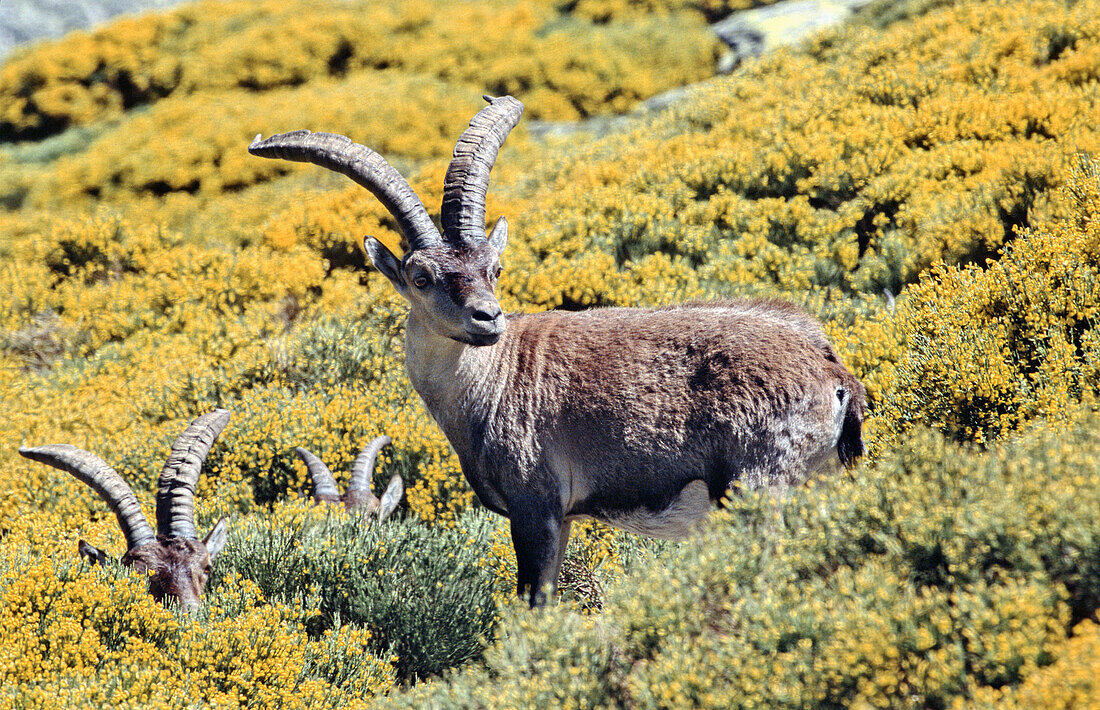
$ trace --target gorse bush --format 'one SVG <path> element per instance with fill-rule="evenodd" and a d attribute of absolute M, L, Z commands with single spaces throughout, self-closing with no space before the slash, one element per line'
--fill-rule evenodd
<path fill-rule="evenodd" d="M 1097 596 L 1095 441 L 1097 175 L 1082 153 L 1098 153 L 1100 2 L 878 2 L 864 18 L 698 86 L 662 114 L 621 120 L 606 135 L 535 138 L 519 126 L 495 166 L 486 216 L 512 222 L 499 293 L 506 310 L 657 304 L 743 294 L 790 298 L 821 318 L 839 353 L 868 386 L 870 461 L 841 480 L 797 492 L 789 501 L 739 497 L 698 543 L 654 545 L 591 523 L 578 524 L 565 596 L 587 610 L 498 611 L 514 594 L 514 560 L 505 520 L 480 518 L 452 450 L 411 387 L 403 367 L 405 305 L 363 259 L 364 233 L 400 249 L 394 220 L 363 190 L 315 168 L 254 159 L 245 150 L 253 135 L 300 128 L 339 131 L 386 154 L 436 215 L 450 150 L 485 92 L 512 92 L 527 104 L 526 118 L 561 120 L 626 110 L 639 99 L 710 74 L 717 45 L 702 23 L 745 3 L 615 2 L 321 3 L 270 0 L 195 4 L 25 49 L 0 68 L 0 294 L 0 462 L 0 622 L 0 704 L 280 706 L 365 704 L 399 679 L 408 683 L 459 666 L 392 704 L 796 707 L 1065 705 L 1089 697 Z M 231 514 L 230 543 L 203 612 L 185 619 L 146 600 L 144 580 L 116 567 L 91 571 L 73 561 L 76 535 L 120 554 L 116 521 L 86 485 L 16 455 L 18 446 L 67 442 L 97 452 L 130 482 L 148 512 L 157 472 L 182 424 L 218 405 L 235 415 L 206 460 L 197 498 L 199 527 Z M 384 432 L 395 440 L 380 458 L 375 485 L 400 472 L 408 485 L 403 522 L 376 530 L 295 502 L 310 486 L 293 447 L 306 446 L 327 461 L 342 484 L 362 444 Z"/>
<path fill-rule="evenodd" d="M 663 301 L 671 294 L 711 295 L 769 287 L 793 294 L 829 289 L 834 295 L 896 293 L 936 262 L 983 264 L 1023 227 L 1052 216 L 1051 189 L 1060 183 L 1075 151 L 1095 152 L 1099 138 L 1094 121 L 1100 26 L 1085 4 L 965 3 L 878 31 L 857 24 L 822 36 L 806 52 L 776 52 L 729 79 L 713 82 L 643 129 L 605 139 L 598 152 L 583 145 L 568 159 L 535 176 L 553 184 L 523 204 L 513 228 L 526 236 L 538 265 L 512 288 L 520 301 L 541 306 L 626 304 Z"/>
<path fill-rule="evenodd" d="M 979 694 L 973 703 L 973 707 L 994 707 L 1016 709 L 1030 708 L 1048 710 L 1069 710 L 1073 708 L 1096 708 L 1100 695 L 1096 670 L 1100 662 L 1100 626 L 1091 621 L 1084 621 L 1074 629 L 1074 637 L 1067 642 L 1065 653 L 1059 660 L 1029 676 L 1019 688 L 1008 692 L 991 691 Z"/>
<path fill-rule="evenodd" d="M 0 72 L 0 98 L 6 107 L 0 118 L 0 140 L 37 139 L 71 127 L 116 117 L 131 108 L 166 99 L 231 90 L 235 101 L 246 102 L 261 90 L 298 86 L 323 77 L 338 77 L 364 70 L 390 69 L 520 95 L 535 116 L 560 119 L 624 108 L 661 90 L 706 77 L 715 64 L 718 43 L 695 13 L 681 11 L 657 21 L 630 17 L 611 26 L 594 26 L 584 18 L 560 14 L 552 2 L 536 0 L 505 2 L 483 0 L 456 5 L 434 1 L 330 4 L 311 0 L 264 0 L 260 2 L 199 2 L 159 15 L 123 20 L 91 33 L 79 32 L 12 57 Z M 642 64 L 635 53 L 643 47 L 651 56 Z"/>
<path fill-rule="evenodd" d="M 254 581 L 267 599 L 314 612 L 304 623 L 312 636 L 337 630 L 342 624 L 369 630 L 370 647 L 380 655 L 390 652 L 399 676 L 407 680 L 429 676 L 479 657 L 492 635 L 496 617 L 492 576 L 484 558 L 491 524 L 485 516 L 463 516 L 454 529 L 430 527 L 415 521 L 390 520 L 383 525 L 371 525 L 361 517 L 325 508 L 304 511 L 291 506 L 277 510 L 274 516 L 249 522 L 237 529 L 219 564 L 219 574 L 231 580 L 238 576 Z"/>
<path fill-rule="evenodd" d="M 971 697 L 987 697 L 1051 661 L 1077 619 L 1095 614 L 1099 605 L 1100 528 L 1093 513 L 1100 502 L 1100 423 L 1093 417 L 1065 432 L 1036 431 L 989 454 L 964 449 L 926 431 L 844 481 L 802 489 L 783 502 L 761 494 L 736 499 L 709 526 L 706 534 L 610 587 L 602 615 L 581 618 L 563 609 L 512 614 L 502 622 L 502 639 L 486 656 L 487 667 L 464 670 L 445 684 L 433 684 L 392 698 L 391 705 L 649 707 L 963 707 Z M 1088 645 L 1074 652 L 1087 659 Z"/>
<path fill-rule="evenodd" d="M 929 272 L 916 287 L 909 289 L 898 313 L 898 323 L 905 333 L 904 354 L 893 369 L 892 396 L 881 404 L 880 413 L 902 432 L 914 423 L 929 424 L 960 439 L 984 441 L 994 438 L 1037 416 L 1064 420 L 1083 397 L 1093 397 L 1100 389 L 1100 333 L 1096 328 L 1100 305 L 1100 170 L 1094 160 L 1084 158 L 1071 177 L 1067 197 L 1072 204 L 1068 216 L 1046 225 L 1022 231 L 1000 258 L 983 269 L 972 265 L 961 269 L 941 266 Z"/>
<path fill-rule="evenodd" d="M 347 707 L 388 689 L 396 678 L 387 658 L 370 653 L 368 631 L 343 626 L 311 639 L 300 626 L 303 611 L 265 601 L 254 584 L 238 579 L 227 579 L 211 594 L 199 620 L 153 602 L 146 591 L 146 579 L 111 562 L 106 568 L 91 568 L 76 559 L 74 538 L 67 538 L 64 551 L 54 549 L 68 559 L 56 563 L 40 557 L 43 540 L 36 541 L 34 548 L 6 540 L 0 564 L 0 613 L 6 633 L 0 657 L 1 698 L 6 707 L 33 707 L 61 703 L 66 706 L 165 707 L 201 704 L 220 706 L 248 704 L 255 707 Z M 59 533 L 42 520 L 38 535 Z"/>

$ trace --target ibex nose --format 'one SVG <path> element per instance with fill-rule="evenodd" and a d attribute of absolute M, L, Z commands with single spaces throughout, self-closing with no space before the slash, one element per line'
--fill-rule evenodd
<path fill-rule="evenodd" d="M 495 299 L 481 299 L 468 304 L 465 316 L 465 330 L 476 345 L 488 345 L 496 342 L 505 329 L 506 320 L 499 304 Z"/>
<path fill-rule="evenodd" d="M 487 323 L 492 323 L 502 316 L 502 311 L 498 303 L 494 302 L 482 302 L 473 306 L 471 310 L 471 317 L 473 320 Z"/>

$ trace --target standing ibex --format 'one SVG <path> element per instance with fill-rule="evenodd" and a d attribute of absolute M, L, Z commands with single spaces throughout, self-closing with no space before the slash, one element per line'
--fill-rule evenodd
<path fill-rule="evenodd" d="M 412 383 L 456 450 L 465 476 L 484 505 L 509 518 L 518 562 L 518 590 L 537 605 L 555 584 L 573 518 L 591 517 L 631 531 L 669 538 L 684 538 L 732 484 L 781 485 L 801 481 L 816 469 L 850 463 L 863 452 L 861 430 L 865 388 L 840 362 L 816 321 L 793 306 L 773 301 L 731 301 L 649 309 L 614 308 L 504 316 L 494 293 L 508 230 L 503 217 L 486 236 L 485 195 L 496 154 L 523 111 L 520 102 L 509 96 L 491 99 L 460 138 L 445 178 L 440 232 L 407 182 L 378 154 L 339 135 L 300 131 L 254 140 L 248 150 L 258 156 L 311 162 L 346 175 L 371 191 L 393 213 L 409 247 L 400 260 L 380 242 L 367 236 L 364 246 L 371 260 L 411 305 L 406 332 L 406 364 Z"/>
<path fill-rule="evenodd" d="M 372 477 L 377 457 L 382 448 L 392 443 L 392 438 L 383 435 L 376 438 L 362 450 L 353 464 L 346 494 L 341 498 L 334 476 L 321 459 L 305 448 L 297 447 L 295 451 L 305 464 L 312 480 L 314 492 L 314 503 L 343 505 L 347 511 L 358 510 L 369 520 L 375 515 L 379 523 L 384 522 L 397 506 L 404 492 L 403 480 L 399 474 L 393 474 L 380 500 L 371 490 Z"/>
<path fill-rule="evenodd" d="M 149 593 L 159 601 L 172 599 L 191 609 L 197 607 L 208 578 L 212 562 L 222 549 L 227 539 L 227 520 L 223 517 L 200 542 L 194 524 L 194 493 L 202 465 L 210 448 L 229 420 L 230 412 L 218 409 L 197 418 L 176 440 L 159 478 L 156 502 L 157 535 L 149 525 L 132 490 L 117 472 L 95 454 L 67 444 L 20 448 L 20 455 L 68 472 L 93 488 L 114 512 L 126 539 L 127 551 L 120 560 L 123 565 L 150 574 Z M 106 563 L 106 553 L 80 539 L 78 551 L 94 563 Z"/>

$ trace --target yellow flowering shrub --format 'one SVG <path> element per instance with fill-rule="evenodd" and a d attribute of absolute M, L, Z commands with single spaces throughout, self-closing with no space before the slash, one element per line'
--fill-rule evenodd
<path fill-rule="evenodd" d="M 1032 709 L 1037 710 L 1094 710 L 1100 706 L 1100 676 L 1096 671 L 1100 666 L 1100 627 L 1096 622 L 1086 620 L 1073 629 L 1073 637 L 1066 642 L 1057 660 L 1049 666 L 1036 670 L 1018 687 L 1006 692 L 992 691 L 978 695 L 970 707 L 992 707 L 1016 710 Z"/>
<path fill-rule="evenodd" d="M 546 306 L 666 301 L 698 288 L 710 295 L 770 287 L 801 299 L 808 290 L 831 289 L 835 295 L 897 293 L 935 262 L 981 264 L 1014 237 L 1014 229 L 1054 216 L 1051 188 L 1061 183 L 1075 152 L 1096 152 L 1100 145 L 1095 123 L 1100 32 L 1094 5 L 1055 3 L 965 3 L 880 30 L 858 24 L 824 34 L 805 51 L 778 51 L 730 77 L 714 80 L 662 116 L 630 132 L 589 144 L 552 143 L 567 157 L 543 159 L 533 180 L 546 186 L 508 211 L 516 234 L 524 235 L 538 268 L 527 271 L 517 289 L 520 300 Z"/>
<path fill-rule="evenodd" d="M 254 584 L 239 578 L 229 580 L 211 595 L 200 616 L 193 618 L 154 602 L 147 592 L 145 578 L 111 564 L 104 570 L 76 561 L 75 545 L 62 554 L 73 559 L 58 562 L 26 547 L 6 544 L 0 561 L 0 618 L 6 631 L 0 649 L 0 706 L 31 707 L 60 703 L 68 707 L 191 707 L 198 704 L 214 707 L 351 707 L 391 688 L 395 679 L 390 662 L 370 653 L 368 632 L 347 627 L 336 629 L 313 639 L 305 633 L 298 609 L 266 603 Z"/>
<path fill-rule="evenodd" d="M 365 191 L 317 168 L 254 158 L 244 150 L 252 136 L 301 127 L 342 132 L 384 153 L 436 214 L 449 152 L 485 91 L 516 93 L 532 118 L 569 119 L 629 109 L 639 98 L 709 75 L 717 47 L 702 21 L 749 2 L 311 2 L 202 2 L 28 48 L 0 67 L 0 387 L 5 416 L 0 445 L 0 705 L 178 706 L 195 697 L 212 706 L 357 706 L 402 681 L 481 655 L 479 651 L 413 671 L 409 654 L 388 655 L 392 628 L 330 613 L 349 599 L 321 594 L 320 579 L 342 583 L 376 567 L 357 537 L 298 500 L 310 487 L 293 447 L 305 445 L 329 463 L 342 486 L 360 446 L 382 432 L 395 440 L 379 459 L 375 488 L 396 472 L 407 481 L 402 540 L 465 545 L 429 561 L 440 585 L 471 559 L 480 586 L 444 599 L 496 598 L 503 611 L 478 604 L 452 628 L 502 614 L 483 660 L 395 696 L 392 704 L 623 706 L 965 706 L 1086 700 L 1098 600 L 1096 418 L 1087 412 L 1096 389 L 1095 289 L 1099 176 L 1076 156 L 1100 148 L 1100 1 L 999 2 L 920 0 L 877 7 L 872 23 L 842 27 L 699 86 L 665 112 L 563 137 L 533 137 L 520 123 L 494 169 L 487 214 L 512 221 L 499 295 L 508 310 L 656 304 L 733 295 L 786 296 L 814 313 L 871 394 L 870 463 L 838 481 L 797 492 L 790 501 L 738 498 L 699 542 L 656 546 L 592 523 L 578 524 L 568 555 L 604 587 L 604 611 L 530 613 L 510 606 L 515 564 L 505 520 L 469 524 L 474 497 L 449 446 L 404 374 L 403 302 L 362 256 L 364 233 L 401 248 L 393 220 Z M 18 446 L 65 441 L 97 452 L 131 483 L 148 516 L 157 474 L 174 438 L 191 418 L 218 405 L 234 416 L 207 458 L 196 499 L 199 528 L 233 515 L 229 550 L 201 615 L 184 619 L 148 600 L 143 579 L 117 567 L 89 570 L 74 560 L 77 535 L 120 555 L 118 525 L 94 492 L 65 474 L 18 457 Z M 278 556 L 263 557 L 265 534 L 301 548 L 276 594 Z M 990 447 L 984 451 L 956 447 L 922 428 Z M 371 590 L 361 607 L 389 598 Z"/>
<path fill-rule="evenodd" d="M 1038 416 L 1053 420 L 1064 420 L 1084 397 L 1094 397 L 1100 390 L 1100 333 L 1095 328 L 1100 311 L 1100 168 L 1091 160 L 1083 160 L 1067 185 L 1067 196 L 1073 204 L 1066 218 L 1021 232 L 1000 258 L 982 267 L 934 267 L 915 287 L 908 289 L 897 314 L 897 325 L 904 333 L 901 355 L 890 371 L 889 397 L 884 397 L 877 413 L 899 434 L 916 423 L 928 424 L 962 439 L 985 441 L 999 436 Z"/>
<path fill-rule="evenodd" d="M 628 108 L 635 102 L 665 89 L 706 77 L 713 70 L 719 44 L 696 14 L 685 10 L 658 19 L 628 18 L 611 26 L 594 25 L 582 15 L 573 18 L 549 0 L 480 0 L 456 5 L 437 0 L 327 3 L 316 0 L 237 0 L 233 2 L 195 2 L 162 14 L 123 20 L 91 32 L 82 32 L 20 52 L 0 69 L 0 140 L 38 139 L 64 129 L 120 116 L 129 109 L 171 97 L 193 102 L 196 95 L 233 90 L 231 102 L 248 104 L 258 90 L 296 86 L 324 77 L 338 77 L 364 70 L 393 69 L 407 76 L 435 77 L 457 85 L 474 85 L 495 93 L 514 92 L 529 104 L 530 115 L 558 119 Z M 409 114 L 396 110 L 386 115 L 400 120 Z M 637 59 L 639 49 L 647 55 L 646 62 Z"/>

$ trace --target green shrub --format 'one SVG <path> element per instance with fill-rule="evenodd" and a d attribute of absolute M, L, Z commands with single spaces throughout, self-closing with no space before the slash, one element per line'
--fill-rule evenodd
<path fill-rule="evenodd" d="M 794 708 L 850 707 L 945 708 L 986 690 L 1017 686 L 1029 671 L 1054 661 L 1074 621 L 1096 614 L 1100 602 L 1100 417 L 1093 415 L 1067 431 L 1040 429 L 988 453 L 949 443 L 933 432 L 916 433 L 897 451 L 837 482 L 800 489 L 784 502 L 759 494 L 733 500 L 699 539 L 670 552 L 608 588 L 603 614 L 587 618 L 559 608 L 533 613 L 516 611 L 501 621 L 501 641 L 486 654 L 486 669 L 466 669 L 445 684 L 434 684 L 391 698 L 391 703 L 448 707 L 504 706 Z"/>
<path fill-rule="evenodd" d="M 358 516 L 323 510 L 303 510 L 301 505 L 289 504 L 273 515 L 249 519 L 235 528 L 217 568 L 219 577 L 238 574 L 255 582 L 269 600 L 304 607 L 306 628 L 314 635 L 345 625 L 366 627 L 372 634 L 371 645 L 378 653 L 392 651 L 399 675 L 407 680 L 434 675 L 480 656 L 497 619 L 492 594 L 492 576 L 482 557 L 487 549 L 490 524 L 487 516 L 464 515 L 454 529 L 427 526 L 413 520 L 392 520 L 381 526 L 365 524 Z"/>
<path fill-rule="evenodd" d="M 296 334 L 285 353 L 283 377 L 292 385 L 303 390 L 328 387 L 334 384 L 359 384 L 374 380 L 378 371 L 386 366 L 399 365 L 394 356 L 395 339 L 399 339 L 399 330 L 405 313 L 391 312 L 386 313 L 376 312 L 370 322 L 352 321 L 323 316 L 308 323 L 304 329 Z"/>

